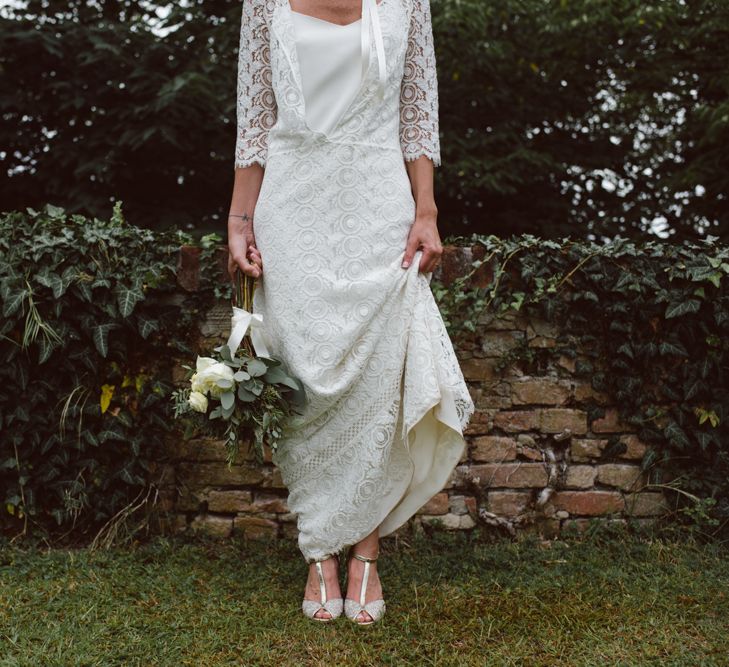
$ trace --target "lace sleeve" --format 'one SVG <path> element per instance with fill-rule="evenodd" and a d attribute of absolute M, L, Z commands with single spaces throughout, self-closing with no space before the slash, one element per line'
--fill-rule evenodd
<path fill-rule="evenodd" d="M 400 142 L 405 160 L 411 161 L 422 155 L 429 157 L 437 167 L 441 164 L 440 153 L 438 109 L 438 87 L 431 18 L 430 0 L 410 0 L 411 12 L 405 65 L 400 95 Z"/>
<path fill-rule="evenodd" d="M 275 122 L 277 113 L 276 103 L 271 82 L 271 75 L 269 29 L 265 13 L 265 0 L 243 0 L 240 39 L 238 60 L 237 95 L 237 134 L 235 150 L 235 168 L 244 167 L 256 162 L 265 167 L 268 143 L 268 132 Z"/>

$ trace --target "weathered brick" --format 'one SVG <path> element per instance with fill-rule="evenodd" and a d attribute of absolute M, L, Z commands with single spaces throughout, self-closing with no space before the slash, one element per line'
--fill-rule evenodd
<path fill-rule="evenodd" d="M 501 516 L 510 517 L 515 517 L 522 513 L 528 508 L 531 501 L 531 492 L 507 491 L 489 491 L 487 497 L 488 508 L 490 512 Z"/>
<path fill-rule="evenodd" d="M 567 519 L 563 522 L 562 529 L 575 529 L 579 532 L 584 532 L 594 521 L 599 521 L 600 525 L 611 524 L 623 525 L 624 527 L 627 523 L 626 520 L 621 518 L 602 518 L 593 517 L 589 518 L 573 518 Z"/>
<path fill-rule="evenodd" d="M 565 479 L 565 487 L 570 488 L 591 488 L 594 484 L 597 472 L 594 466 L 584 465 L 572 465 L 567 468 Z"/>
<path fill-rule="evenodd" d="M 551 337 L 555 338 L 559 335 L 560 331 L 559 327 L 555 323 L 535 318 L 531 318 L 528 323 L 526 328 L 527 336 L 532 337 L 538 335 Z"/>
<path fill-rule="evenodd" d="M 500 395 L 493 391 L 486 390 L 481 392 L 475 402 L 477 408 L 481 410 L 489 409 L 506 410 L 512 407 L 511 397 Z"/>
<path fill-rule="evenodd" d="M 229 471 L 226 463 L 197 463 L 183 462 L 178 465 L 178 480 L 182 483 L 193 488 L 206 485 L 213 486 L 254 485 L 264 482 L 264 475 L 260 469 L 247 465 L 233 465 Z"/>
<path fill-rule="evenodd" d="M 533 348 L 552 348 L 556 347 L 556 339 L 548 337 L 542 336 L 535 336 L 528 341 L 528 347 Z"/>
<path fill-rule="evenodd" d="M 622 511 L 624 507 L 624 501 L 621 493 L 609 491 L 558 491 L 554 493 L 549 501 L 556 510 L 564 510 L 573 515 L 599 515 Z"/>
<path fill-rule="evenodd" d="M 631 430 L 631 426 L 622 422 L 619 418 L 619 414 L 617 408 L 606 408 L 604 417 L 595 419 L 591 423 L 590 428 L 593 433 L 611 433 Z"/>
<path fill-rule="evenodd" d="M 286 499 L 276 495 L 256 492 L 249 511 L 254 512 L 268 512 L 280 514 L 288 512 L 289 510 Z"/>
<path fill-rule="evenodd" d="M 500 373 L 495 370 L 496 360 L 493 358 L 470 358 L 472 359 L 460 360 L 460 366 L 465 379 L 469 380 L 492 381 L 500 378 Z"/>
<path fill-rule="evenodd" d="M 574 434 L 585 434 L 587 431 L 587 413 L 581 410 L 562 408 L 543 408 L 538 411 L 539 430 L 545 433 L 559 433 L 567 430 Z"/>
<path fill-rule="evenodd" d="M 524 331 L 486 331 L 481 334 L 482 350 L 485 356 L 490 357 L 499 357 L 520 345 L 524 340 Z"/>
<path fill-rule="evenodd" d="M 563 405 L 569 399 L 570 393 L 570 388 L 561 380 L 549 378 L 538 378 L 528 377 L 511 382 L 512 396 L 512 400 L 515 405 L 524 404 L 532 404 Z"/>
<path fill-rule="evenodd" d="M 569 372 L 569 373 L 574 374 L 576 370 L 576 359 L 562 355 L 560 355 L 557 360 L 557 365 L 563 368 Z"/>
<path fill-rule="evenodd" d="M 602 484 L 618 487 L 624 490 L 635 490 L 639 485 L 647 483 L 646 477 L 638 465 L 622 464 L 604 464 L 597 466 L 597 481 Z"/>
<path fill-rule="evenodd" d="M 423 523 L 429 524 L 435 526 L 442 525 L 443 529 L 451 530 L 468 529 L 473 528 L 476 524 L 475 520 L 468 514 L 463 514 L 459 515 L 450 513 L 448 514 L 435 516 L 421 515 L 420 518 Z"/>
<path fill-rule="evenodd" d="M 189 527 L 195 532 L 203 533 L 215 537 L 227 537 L 231 534 L 233 523 L 231 517 L 203 514 L 195 517 Z"/>
<path fill-rule="evenodd" d="M 512 308 L 503 312 L 495 313 L 485 308 L 481 313 L 477 321 L 481 325 L 481 329 L 496 330 L 518 330 L 525 331 L 528 322 L 526 317 L 523 312 Z"/>
<path fill-rule="evenodd" d="M 595 390 L 589 383 L 583 382 L 576 382 L 574 388 L 574 396 L 575 400 L 581 403 L 587 401 L 593 401 L 600 405 L 605 405 L 609 402 L 610 398 L 607 394 Z"/>
<path fill-rule="evenodd" d="M 241 532 L 247 537 L 257 538 L 260 537 L 273 537 L 277 535 L 278 529 L 278 523 L 273 520 L 256 516 L 237 516 L 233 518 L 233 529 L 236 533 Z"/>
<path fill-rule="evenodd" d="M 647 449 L 647 445 L 639 439 L 637 435 L 632 434 L 628 435 L 624 435 L 620 437 L 620 441 L 626 444 L 627 450 L 623 453 L 619 455 L 619 458 L 633 460 L 641 460 L 644 456 Z"/>
<path fill-rule="evenodd" d="M 188 245 L 184 245 L 180 247 L 178 254 L 176 276 L 178 284 L 184 289 L 188 291 L 194 292 L 199 289 L 200 268 L 200 256 L 203 248 Z"/>
<path fill-rule="evenodd" d="M 200 462 L 221 462 L 226 460 L 226 451 L 224 441 L 215 439 L 203 438 L 205 439 L 192 439 L 188 440 L 180 439 L 167 445 L 167 453 L 174 460 L 182 460 Z"/>
<path fill-rule="evenodd" d="M 669 511 L 669 507 L 663 493 L 659 492 L 640 492 L 625 495 L 626 514 L 633 516 L 640 516 L 661 515 Z"/>
<path fill-rule="evenodd" d="M 538 410 L 521 410 L 517 411 L 504 411 L 496 413 L 493 420 L 494 427 L 499 428 L 507 432 L 516 432 L 532 430 L 538 428 L 540 417 Z"/>
<path fill-rule="evenodd" d="M 448 513 L 449 503 L 449 498 L 447 492 L 440 492 L 435 495 L 418 510 L 418 514 L 441 515 Z"/>
<path fill-rule="evenodd" d="M 532 461 L 544 461 L 545 459 L 544 451 L 533 436 L 527 433 L 522 433 L 517 435 L 517 454 Z"/>
<path fill-rule="evenodd" d="M 449 499 L 449 509 L 450 513 L 455 514 L 467 514 L 469 511 L 468 507 L 466 503 L 468 497 L 461 495 L 452 495 Z"/>
<path fill-rule="evenodd" d="M 487 462 L 495 462 L 515 460 L 517 449 L 517 443 L 511 438 L 500 436 L 484 436 L 475 438 L 472 442 L 471 449 L 471 456 L 474 461 Z"/>
<path fill-rule="evenodd" d="M 570 445 L 570 456 L 573 461 L 581 462 L 585 462 L 600 456 L 601 452 L 608 442 L 606 439 L 584 439 L 572 438 Z"/>
<path fill-rule="evenodd" d="M 491 429 L 492 411 L 485 411 L 477 409 L 472 416 L 465 431 L 465 435 L 479 435 L 488 433 Z"/>
<path fill-rule="evenodd" d="M 206 495 L 208 506 L 208 510 L 212 512 L 223 512 L 234 513 L 244 511 L 249 511 L 252 499 L 252 492 L 244 490 L 211 490 Z"/>
<path fill-rule="evenodd" d="M 542 487 L 547 485 L 548 475 L 544 465 L 535 463 L 509 463 L 507 464 L 483 464 L 471 466 L 467 474 L 474 482 L 477 478 L 481 486 L 490 488 L 497 487 L 515 488 Z"/>
<path fill-rule="evenodd" d="M 286 488 L 281 476 L 281 472 L 277 467 L 271 466 L 267 466 L 261 469 L 263 480 L 260 485 L 265 488 L 284 489 Z"/>

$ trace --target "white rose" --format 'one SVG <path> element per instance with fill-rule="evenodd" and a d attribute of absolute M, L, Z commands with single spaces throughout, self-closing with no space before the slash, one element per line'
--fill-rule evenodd
<path fill-rule="evenodd" d="M 200 378 L 200 373 L 218 363 L 216 360 L 210 357 L 202 357 L 198 356 L 196 360 L 196 371 L 192 376 L 190 380 L 191 384 L 191 388 L 193 392 L 205 393 L 207 390 Z"/>
<path fill-rule="evenodd" d="M 204 364 L 203 369 L 195 373 L 191 381 L 193 391 L 197 391 L 204 394 L 209 393 L 211 397 L 218 397 L 224 390 L 217 386 L 217 381 L 223 379 L 233 381 L 234 372 L 232 368 L 221 362 L 215 362 L 214 359 L 212 364 Z"/>
<path fill-rule="evenodd" d="M 192 391 L 189 397 L 189 403 L 191 408 L 196 411 L 202 413 L 206 412 L 208 405 L 208 400 L 206 396 L 202 393 L 198 391 Z"/>

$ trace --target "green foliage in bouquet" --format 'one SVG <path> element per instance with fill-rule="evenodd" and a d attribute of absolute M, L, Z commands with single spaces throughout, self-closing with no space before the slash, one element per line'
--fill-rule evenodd
<path fill-rule="evenodd" d="M 305 404 L 305 392 L 299 379 L 290 374 L 281 360 L 257 354 L 249 327 L 263 321 L 261 317 L 251 315 L 254 279 L 238 270 L 233 308 L 241 308 L 244 321 L 237 324 L 234 315 L 231 336 L 228 342 L 213 349 L 218 353 L 217 357 L 197 357 L 195 369 L 187 365 L 189 385 L 176 389 L 172 394 L 175 417 L 191 420 L 187 426 L 196 426 L 206 434 L 225 438 L 228 467 L 231 467 L 238 454 L 241 439 L 245 439 L 253 449 L 258 462 L 263 462 L 265 445 L 275 451 L 289 417 Z M 236 326 L 239 326 L 240 345 L 235 341 Z"/>

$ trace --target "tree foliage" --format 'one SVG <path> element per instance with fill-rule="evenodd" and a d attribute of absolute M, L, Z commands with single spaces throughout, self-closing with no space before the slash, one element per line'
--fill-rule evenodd
<path fill-rule="evenodd" d="M 652 227 L 679 241 L 712 234 L 729 239 L 729 157 L 729 82 L 724 64 L 729 60 L 729 5 L 717 0 L 613 0 L 432 0 L 439 78 L 443 163 L 435 180 L 443 233 L 531 233 L 546 237 L 636 237 Z M 235 134 L 235 95 L 240 3 L 227 0 L 170 5 L 123 0 L 88 3 L 31 0 L 24 11 L 6 11 L 0 29 L 0 106 L 5 121 L 0 129 L 0 163 L 6 172 L 1 193 L 4 210 L 55 201 L 73 212 L 106 216 L 115 197 L 123 200 L 128 218 L 143 226 L 187 225 L 203 229 L 220 225 L 230 200 Z M 155 10 L 170 11 L 160 19 Z"/>

